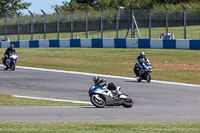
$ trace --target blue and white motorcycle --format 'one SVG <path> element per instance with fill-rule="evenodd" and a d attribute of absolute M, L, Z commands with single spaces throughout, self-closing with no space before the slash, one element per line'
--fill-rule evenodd
<path fill-rule="evenodd" d="M 14 71 L 15 70 L 15 66 L 18 59 L 18 55 L 16 54 L 12 54 L 14 55 L 10 55 L 9 58 L 6 59 L 6 63 L 4 67 L 5 71 L 6 70 L 10 69 Z"/>
<path fill-rule="evenodd" d="M 136 69 L 135 72 L 137 76 L 137 81 L 140 82 L 143 80 L 146 80 L 147 83 L 150 83 L 151 79 L 152 65 L 149 63 L 147 63 L 143 62 L 142 64 L 136 63 L 134 70 L 135 69 Z"/>
<path fill-rule="evenodd" d="M 117 87 L 117 89 L 116 90 L 118 95 L 117 96 L 113 95 L 113 91 L 112 93 L 109 89 L 108 90 L 106 86 L 104 87 L 96 87 L 95 85 L 89 88 L 89 94 L 91 103 L 98 108 L 104 108 L 106 106 L 122 106 L 126 108 L 131 108 L 133 104 L 133 102 L 132 98 L 128 97 L 128 95 L 124 94 L 123 95 L 120 91 L 121 87 Z"/>

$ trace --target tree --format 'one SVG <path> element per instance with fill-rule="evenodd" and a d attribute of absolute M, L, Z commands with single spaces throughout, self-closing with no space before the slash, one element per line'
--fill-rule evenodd
<path fill-rule="evenodd" d="M 17 11 L 25 9 L 29 9 L 28 8 L 31 4 L 32 3 L 23 2 L 23 0 L 0 0 L 0 16 L 13 16 L 15 15 Z"/>

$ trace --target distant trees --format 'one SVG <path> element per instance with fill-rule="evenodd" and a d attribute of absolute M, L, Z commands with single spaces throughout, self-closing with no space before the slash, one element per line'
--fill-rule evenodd
<path fill-rule="evenodd" d="M 162 3 L 175 4 L 185 2 L 192 2 L 192 1 L 196 2 L 200 2 L 200 0 L 73 0 L 70 2 L 63 2 L 63 6 L 62 7 L 64 8 L 79 9 L 85 6 L 89 7 L 90 8 L 97 8 L 98 6 L 104 8 L 110 8 L 114 6 L 114 5 L 119 6 L 128 7 L 129 4 L 135 5 L 138 8 L 142 8 L 148 5 L 151 6 L 154 4 L 164 4 Z"/>
<path fill-rule="evenodd" d="M 4 16 L 7 15 L 11 16 L 15 15 L 17 11 L 25 9 L 29 9 L 28 8 L 31 4 L 32 3 L 23 2 L 23 0 L 0 0 L 0 16 Z"/>
<path fill-rule="evenodd" d="M 164 4 L 175 4 L 177 5 L 181 3 L 200 3 L 200 0 L 71 0 L 71 2 L 69 2 L 65 1 L 61 7 L 63 10 L 70 9 L 74 10 L 77 9 L 84 9 L 82 8 L 91 9 L 97 9 L 98 7 L 102 7 L 104 9 L 113 8 L 115 6 L 121 6 L 125 8 L 125 9 L 130 7 L 128 6 L 131 4 L 135 7 L 133 8 L 142 9 L 147 8 L 147 6 L 150 7 L 152 7 L 156 5 L 158 6 Z"/>

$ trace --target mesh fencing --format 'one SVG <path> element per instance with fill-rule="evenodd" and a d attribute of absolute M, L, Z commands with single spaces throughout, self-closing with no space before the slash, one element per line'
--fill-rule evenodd
<path fill-rule="evenodd" d="M 184 34 L 186 34 L 186 39 L 200 39 L 200 10 L 187 10 L 185 21 L 186 25 L 186 32 L 184 32 L 184 11 L 168 11 L 168 15 L 165 11 L 153 11 L 149 12 L 148 10 L 135 10 L 133 11 L 136 22 L 134 25 L 134 29 L 132 29 L 133 19 L 132 14 L 132 10 L 119 10 L 111 9 L 113 10 L 95 11 L 83 11 L 64 12 L 42 15 L 34 14 L 33 18 L 29 15 L 18 16 L 14 17 L 0 17 L 0 36 L 8 36 L 11 41 L 24 40 L 30 40 L 33 35 L 33 40 L 37 40 L 44 39 L 46 34 L 46 39 L 51 39 L 82 38 L 121 38 L 131 38 L 132 31 L 134 31 L 135 38 L 139 38 L 139 31 L 142 38 L 153 38 L 157 39 L 161 37 L 160 34 L 168 32 L 173 33 L 176 39 L 184 39 Z M 136 27 L 136 23 L 139 29 L 138 31 Z"/>

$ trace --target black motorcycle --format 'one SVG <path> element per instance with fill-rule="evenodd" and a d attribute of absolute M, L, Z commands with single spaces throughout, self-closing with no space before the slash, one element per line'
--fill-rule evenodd
<path fill-rule="evenodd" d="M 15 66 L 18 59 L 18 58 L 17 54 L 12 54 L 14 55 L 10 55 L 9 58 L 6 59 L 6 62 L 4 68 L 6 70 L 10 69 L 14 71 L 15 70 Z M 2 63 L 4 59 L 5 58 L 2 58 Z"/>
<path fill-rule="evenodd" d="M 144 62 L 140 64 L 138 62 L 135 64 L 134 71 L 135 72 L 137 79 L 137 81 L 140 82 L 143 80 L 146 80 L 147 83 L 150 83 L 151 79 L 152 65 L 149 63 Z"/>

